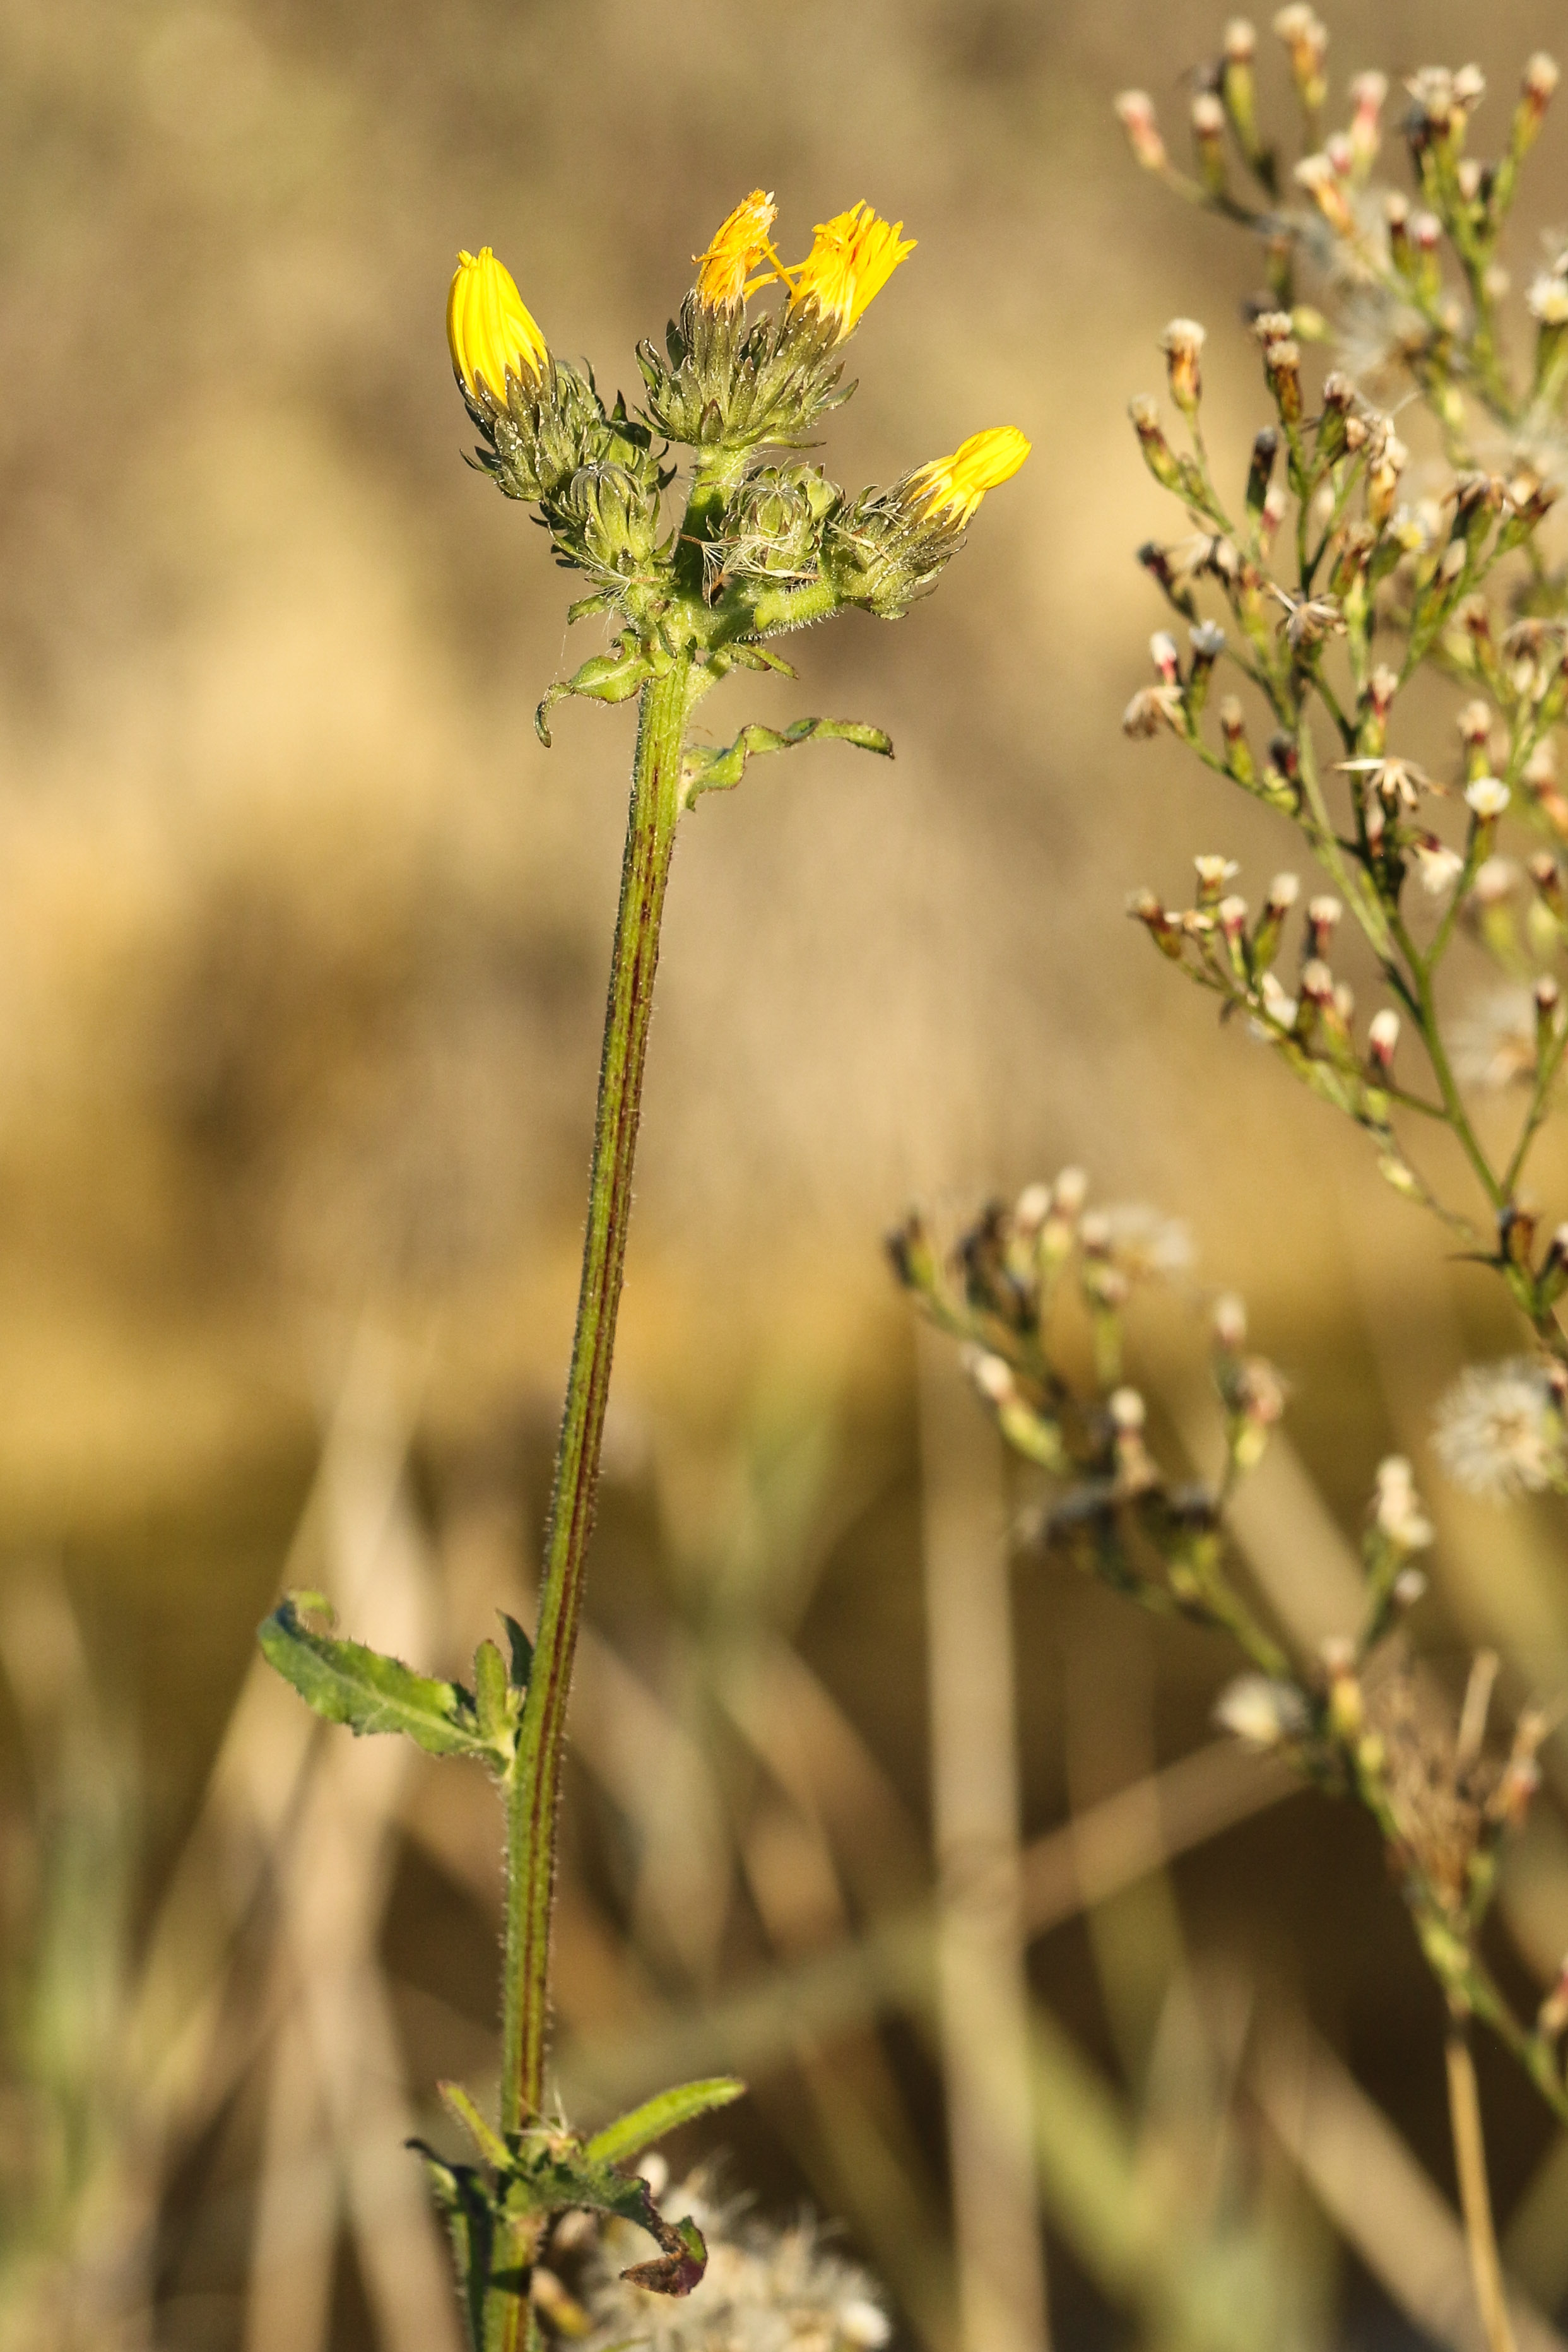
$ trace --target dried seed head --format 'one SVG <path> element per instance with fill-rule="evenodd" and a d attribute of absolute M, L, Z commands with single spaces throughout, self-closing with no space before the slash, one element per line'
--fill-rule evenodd
<path fill-rule="evenodd" d="M 1269 912 L 1282 916 L 1291 908 L 1298 898 L 1300 888 L 1299 877 L 1294 874 L 1287 871 L 1276 874 L 1270 885 L 1266 903 Z"/>
<path fill-rule="evenodd" d="M 1223 52 L 1226 62 L 1233 66 L 1244 66 L 1253 61 L 1256 47 L 1256 31 L 1250 21 L 1242 17 L 1233 17 L 1226 24 L 1223 38 Z"/>

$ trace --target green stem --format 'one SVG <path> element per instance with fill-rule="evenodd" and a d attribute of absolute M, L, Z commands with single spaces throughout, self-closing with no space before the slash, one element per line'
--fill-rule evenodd
<path fill-rule="evenodd" d="M 1402 918 L 1396 916 L 1393 922 L 1394 936 L 1406 964 L 1414 991 L 1421 1035 L 1449 1123 L 1495 1214 L 1505 1203 L 1506 1195 L 1472 1129 L 1451 1071 L 1437 1019 L 1430 971 L 1409 936 Z"/>
<path fill-rule="evenodd" d="M 632 1199 L 632 1180 L 661 921 L 678 817 L 685 728 L 697 683 L 687 655 L 643 687 L 619 910 L 609 991 L 579 1307 L 547 1535 L 535 1658 L 515 1758 L 507 1780 L 507 1897 L 501 2124 L 504 2134 L 518 2130 L 540 2112 L 549 2016 L 549 1975 L 558 1811 L 565 1747 L 565 1725 L 595 1496 Z"/>

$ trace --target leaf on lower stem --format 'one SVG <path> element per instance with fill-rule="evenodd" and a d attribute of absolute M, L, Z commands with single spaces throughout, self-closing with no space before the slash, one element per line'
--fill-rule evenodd
<path fill-rule="evenodd" d="M 348 1727 L 357 1735 L 402 1732 L 430 1754 L 474 1756 L 500 1769 L 511 1759 L 512 1734 L 486 1736 L 472 1695 L 459 1685 L 420 1675 L 398 1660 L 308 1624 L 304 1618 L 318 1596 L 290 1594 L 263 1623 L 257 1639 L 267 1661 L 321 1717 Z"/>

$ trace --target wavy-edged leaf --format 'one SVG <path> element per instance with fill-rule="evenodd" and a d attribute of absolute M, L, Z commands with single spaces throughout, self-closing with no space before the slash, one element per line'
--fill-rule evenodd
<path fill-rule="evenodd" d="M 510 1739 L 485 1737 L 472 1696 L 459 1685 L 420 1675 L 399 1661 L 358 1643 L 312 1629 L 301 1617 L 298 1596 L 287 1596 L 259 1628 L 259 1644 L 269 1664 L 327 1720 L 345 1725 L 357 1735 L 400 1732 L 434 1755 L 470 1755 L 501 1766 L 510 1759 Z"/>
<path fill-rule="evenodd" d="M 720 2077 L 698 2081 L 658 2094 L 590 2137 L 583 2151 L 588 2158 L 601 2162 L 622 2163 L 676 2128 L 704 2115 L 727 2105 L 744 2095 L 747 2085 L 736 2077 Z"/>
<path fill-rule="evenodd" d="M 756 721 L 745 727 L 733 743 L 724 750 L 689 747 L 682 768 L 683 803 L 689 806 L 703 792 L 733 789 L 739 782 L 751 757 L 786 751 L 814 740 L 839 740 L 885 757 L 893 757 L 893 742 L 884 731 L 867 723 L 811 718 L 800 719 L 779 731 Z"/>

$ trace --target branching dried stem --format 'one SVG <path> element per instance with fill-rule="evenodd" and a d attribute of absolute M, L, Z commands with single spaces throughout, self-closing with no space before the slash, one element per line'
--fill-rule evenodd
<path fill-rule="evenodd" d="M 1543 528 L 1568 472 L 1568 249 L 1529 289 L 1537 348 L 1529 383 L 1511 382 L 1501 354 L 1497 255 L 1519 173 L 1558 78 L 1550 59 L 1531 60 L 1500 158 L 1472 158 L 1467 131 L 1485 85 L 1475 68 L 1417 74 L 1405 126 L 1419 205 L 1373 186 L 1386 82 L 1372 74 L 1353 84 L 1353 121 L 1319 146 L 1328 35 L 1309 5 L 1278 17 L 1312 151 L 1295 166 L 1290 204 L 1278 149 L 1258 128 L 1249 26 L 1233 20 L 1221 58 L 1194 74 L 1195 175 L 1174 170 L 1148 98 L 1129 91 L 1117 103 L 1136 159 L 1184 195 L 1262 239 L 1268 285 L 1250 308 L 1271 415 L 1254 440 L 1239 511 L 1225 501 L 1201 428 L 1203 328 L 1176 319 L 1161 342 L 1184 443 L 1171 440 L 1153 399 L 1134 400 L 1131 415 L 1149 472 L 1185 508 L 1187 534 L 1139 558 L 1190 634 L 1186 656 L 1165 629 L 1151 640 L 1155 679 L 1126 707 L 1129 735 L 1175 734 L 1207 768 L 1290 821 L 1334 887 L 1307 899 L 1293 993 L 1277 971 L 1300 885 L 1279 875 L 1256 914 L 1232 887 L 1238 869 L 1222 853 L 1197 857 L 1195 903 L 1176 909 L 1145 888 L 1130 904 L 1157 948 L 1373 1141 L 1385 1179 L 1441 1218 L 1504 1282 L 1537 1347 L 1534 1357 L 1470 1376 L 1444 1407 L 1438 1447 L 1455 1475 L 1499 1495 L 1568 1487 L 1568 1340 L 1557 1311 L 1568 1285 L 1568 1223 L 1541 1249 L 1536 1214 L 1519 1190 L 1568 1052 L 1561 985 L 1552 968 L 1568 950 L 1568 799 L 1557 788 L 1550 746 L 1568 708 L 1568 566 L 1547 556 Z M 1040 1537 L 1150 1610 L 1180 1612 L 1228 1635 L 1251 1668 L 1222 1698 L 1221 1720 L 1329 1789 L 1354 1795 L 1377 1824 L 1454 2024 L 1448 2061 L 1455 2143 L 1478 2295 L 1493 2352 L 1511 2345 L 1488 2197 L 1469 2023 L 1490 2027 L 1568 2122 L 1561 1985 L 1529 2024 L 1515 2016 L 1479 1950 L 1503 1839 L 1530 1806 L 1544 1720 L 1527 1710 L 1500 1756 L 1485 1742 L 1491 1674 L 1482 1663 L 1458 1725 L 1411 1661 L 1398 1622 L 1423 1583 L 1412 1561 L 1433 1539 L 1406 1462 L 1385 1462 L 1364 1537 L 1365 1608 L 1360 1629 L 1308 1660 L 1291 1656 L 1235 1578 L 1224 1520 L 1238 1484 L 1262 1454 L 1284 1392 L 1270 1367 L 1247 1355 L 1239 1303 L 1215 1311 L 1213 1371 L 1225 1421 L 1226 1463 L 1214 1484 L 1177 1484 L 1155 1460 L 1142 1397 L 1122 1381 L 1119 1315 L 1134 1278 L 1152 1270 L 1111 1218 L 1084 1213 L 1084 1180 L 1072 1171 L 987 1213 L 944 1254 L 916 1216 L 893 1239 L 895 1267 L 937 1324 L 967 1343 L 971 1373 L 1012 1446 L 1052 1488 Z M 1478 1048 L 1444 1004 L 1447 959 L 1463 934 L 1523 982 L 1525 1035 Z M 1394 739 L 1396 705 L 1423 671 L 1466 688 L 1453 784 L 1433 780 Z M 1367 380 L 1403 373 L 1432 421 L 1448 468 L 1439 495 L 1400 503 L 1411 454 Z M 1500 1071 L 1529 1086 L 1521 1126 L 1500 1164 L 1472 1118 L 1468 1089 Z M 1447 1201 L 1406 1148 L 1407 1114 L 1449 1129 L 1479 1202 Z M 1353 992 L 1330 966 L 1335 926 L 1350 912 L 1388 999 L 1358 1038 Z M 1074 1385 L 1055 1326 L 1074 1293 L 1093 1328 L 1096 1382 Z M 1240 696 L 1207 707 L 1222 661 L 1260 702 L 1271 735 L 1258 757 Z M 1498 849 L 1504 814 L 1549 841 L 1523 876 Z M 1343 363 L 1309 394 L 1301 348 L 1338 331 Z M 1451 791 L 1466 810 L 1462 841 L 1442 840 L 1430 804 Z M 1396 1080 L 1401 1020 L 1416 1033 L 1425 1076 Z M 1301 266 L 1320 269 L 1331 319 L 1300 299 Z M 1254 184 L 1256 202 L 1231 186 L 1235 163 Z M 1463 290 L 1444 285 L 1445 243 Z"/>

